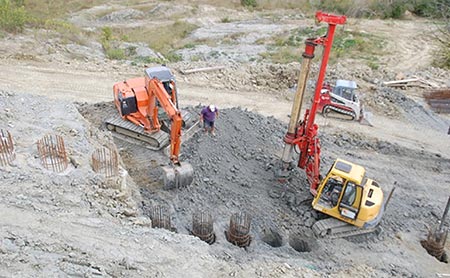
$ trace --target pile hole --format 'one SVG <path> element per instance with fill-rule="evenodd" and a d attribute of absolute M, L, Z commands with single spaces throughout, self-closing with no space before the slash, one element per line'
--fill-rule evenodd
<path fill-rule="evenodd" d="M 272 247 L 278 248 L 276 247 L 281 247 L 283 243 L 283 239 L 281 235 L 276 231 L 272 229 L 265 229 L 263 232 L 262 238 L 261 238 L 263 242 L 264 242 Z"/>
<path fill-rule="evenodd" d="M 292 248 L 298 252 L 302 253 L 305 252 L 310 252 L 312 251 L 311 244 L 311 240 L 307 238 L 301 236 L 297 234 L 291 234 L 289 238 L 289 244 Z"/>

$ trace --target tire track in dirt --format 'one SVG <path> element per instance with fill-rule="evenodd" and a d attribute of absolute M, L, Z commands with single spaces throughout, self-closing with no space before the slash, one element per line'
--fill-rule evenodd
<path fill-rule="evenodd" d="M 387 44 L 385 47 L 384 56 L 379 58 L 390 70 L 402 72 L 402 71 L 411 72 L 424 67 L 429 66 L 433 58 L 433 51 L 437 48 L 433 39 L 433 34 L 436 28 L 426 20 L 420 19 L 412 20 L 361 20 L 356 23 L 356 27 L 369 33 L 379 35 L 385 38 Z"/>

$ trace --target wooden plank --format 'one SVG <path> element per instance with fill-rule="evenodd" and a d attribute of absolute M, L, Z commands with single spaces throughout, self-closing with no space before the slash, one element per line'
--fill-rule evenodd
<path fill-rule="evenodd" d="M 225 69 L 225 66 L 216 66 L 212 67 L 206 67 L 193 69 L 185 70 L 180 70 L 182 74 L 188 74 L 200 72 L 204 72 L 220 70 Z"/>
<path fill-rule="evenodd" d="M 390 86 L 388 85 L 399 84 L 413 82 L 419 81 L 419 78 L 409 78 L 411 79 L 407 79 L 391 81 L 383 82 L 383 85 Z"/>

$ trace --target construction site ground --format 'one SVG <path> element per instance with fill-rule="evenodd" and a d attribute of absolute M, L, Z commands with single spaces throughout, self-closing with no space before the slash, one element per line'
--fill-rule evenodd
<path fill-rule="evenodd" d="M 450 275 L 450 266 L 427 254 L 419 242 L 427 236 L 427 228 L 437 224 L 450 192 L 450 117 L 432 111 L 422 97 L 430 87 L 387 88 L 383 83 L 401 77 L 419 77 L 438 88 L 450 86 L 450 72 L 430 66 L 434 46 L 425 34 L 434 27 L 431 22 L 414 18 L 406 20 L 350 20 L 352 27 L 386 37 L 389 47 L 380 59 L 382 65 L 377 70 L 348 57 L 330 65 L 327 80 L 350 79 L 358 82 L 366 108 L 373 113 L 372 126 L 316 116 L 322 147 L 321 173 L 326 172 L 336 158 L 340 157 L 364 166 L 368 176 L 378 181 L 386 195 L 395 186 L 395 191 L 377 233 L 342 239 L 316 239 L 310 228 L 320 216 L 310 206 L 312 198 L 303 171 L 296 169 L 289 183 L 280 184 L 274 177 L 281 153 L 300 63 L 280 64 L 243 59 L 248 42 L 243 40 L 239 57 L 234 59 L 234 51 L 225 59 L 168 63 L 176 75 L 180 106 L 198 113 L 203 105 L 214 103 L 219 109 L 216 137 L 200 132 L 182 144 L 181 160 L 194 166 L 194 182 L 186 188 L 164 191 L 160 178 L 162 165 L 169 163 L 163 153 L 150 150 L 143 145 L 116 139 L 103 125 L 104 120 L 117 112 L 112 101 L 112 86 L 115 82 L 142 75 L 146 64 L 132 64 L 128 61 L 113 61 L 96 54 L 97 48 L 67 47 L 53 41 L 41 42 L 33 31 L 3 37 L 0 41 L 0 128 L 11 132 L 14 139 L 16 158 L 11 165 L 0 169 L 0 277 L 245 277 L 434 277 L 444 274 Z M 314 20 L 288 16 L 290 11 L 276 11 L 277 16 L 286 12 L 287 19 L 276 23 L 255 12 L 238 11 L 235 22 L 227 23 L 226 30 L 236 29 L 253 34 L 256 23 L 259 33 L 301 25 L 314 25 Z M 63 173 L 55 173 L 44 168 L 40 162 L 36 142 L 48 133 L 62 135 L 71 164 Z M 224 233 L 228 228 L 230 215 L 246 211 L 252 218 L 250 247 L 239 248 L 226 241 Z M 120 156 L 120 174 L 112 179 L 92 171 L 91 154 L 102 146 L 116 146 Z M 213 215 L 216 243 L 209 245 L 190 235 L 192 214 L 200 209 Z M 220 20 L 225 8 L 201 5 L 202 16 L 195 22 L 201 26 L 193 35 L 214 37 L 224 30 Z M 176 232 L 151 228 L 150 211 L 156 204 L 168 209 Z M 91 21 L 93 12 L 106 8 L 99 6 L 73 14 L 70 20 L 80 27 L 106 23 Z M 181 71 L 206 66 L 225 66 L 222 70 L 182 75 Z M 307 89 L 310 97 L 315 85 L 312 79 Z M 116 13 L 126 9 L 115 3 Z M 140 19 L 139 24 L 151 23 L 151 19 Z M 318 65 L 312 67 L 313 79 L 317 71 Z M 116 21 L 107 24 L 123 24 Z"/>

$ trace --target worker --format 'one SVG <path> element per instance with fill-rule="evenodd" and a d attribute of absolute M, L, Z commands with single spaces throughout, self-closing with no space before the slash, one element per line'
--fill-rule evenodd
<path fill-rule="evenodd" d="M 214 125 L 216 117 L 219 115 L 217 107 L 212 104 L 205 107 L 201 110 L 200 121 L 203 122 L 204 131 L 207 132 L 209 131 L 214 137 L 215 135 L 215 129 Z"/>

